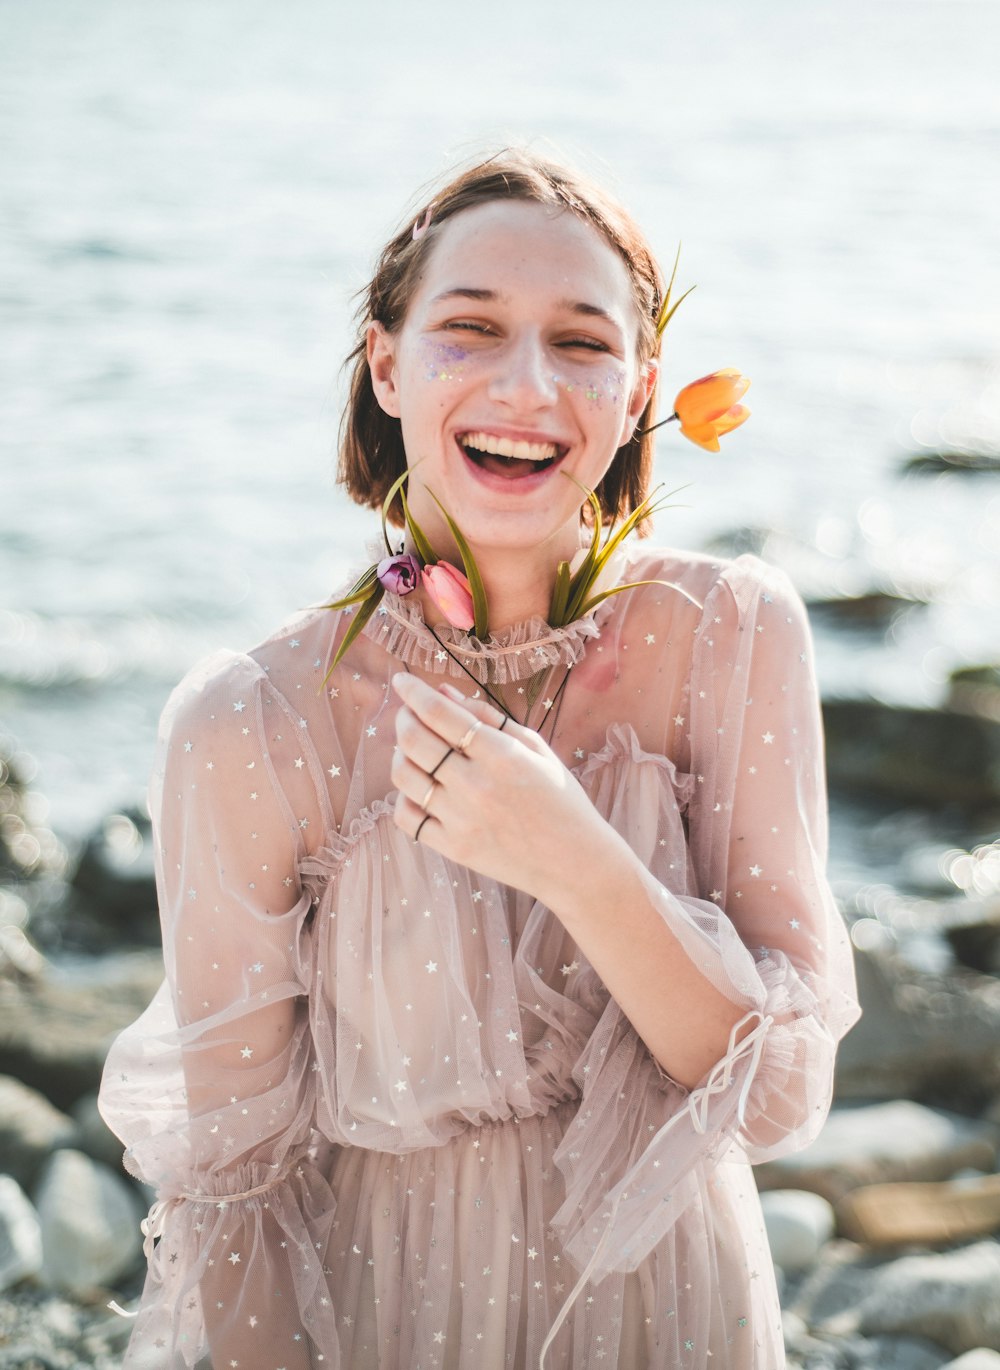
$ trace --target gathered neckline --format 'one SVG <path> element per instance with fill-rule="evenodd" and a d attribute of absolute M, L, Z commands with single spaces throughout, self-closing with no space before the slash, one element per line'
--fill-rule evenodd
<path fill-rule="evenodd" d="M 600 636 L 601 624 L 613 605 L 609 598 L 583 617 L 562 628 L 554 628 L 538 615 L 481 639 L 445 623 L 428 627 L 419 603 L 387 591 L 377 611 L 362 628 L 365 635 L 405 664 L 431 673 L 463 676 L 469 671 L 480 683 L 501 685 L 526 679 L 547 668 L 561 664 L 572 667 L 582 659 L 588 641 Z"/>

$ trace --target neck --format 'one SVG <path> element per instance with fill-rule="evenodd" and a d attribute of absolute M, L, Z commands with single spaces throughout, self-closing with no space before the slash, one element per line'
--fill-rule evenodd
<path fill-rule="evenodd" d="M 489 611 L 489 630 L 494 633 L 534 617 L 547 619 L 558 565 L 561 560 L 571 560 L 581 544 L 578 539 L 569 545 L 557 545 L 555 540 L 537 547 L 501 548 L 470 545 L 484 583 Z M 428 596 L 420 590 L 425 621 L 432 624 L 445 620 Z M 442 546 L 443 540 L 437 540 L 441 557 L 462 570 L 462 557 L 455 546 Z"/>

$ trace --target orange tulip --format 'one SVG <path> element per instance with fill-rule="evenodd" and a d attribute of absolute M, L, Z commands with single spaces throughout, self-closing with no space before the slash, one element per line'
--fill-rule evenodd
<path fill-rule="evenodd" d="M 734 368 L 725 368 L 689 384 L 680 391 L 675 400 L 675 417 L 679 419 L 681 432 L 690 440 L 704 449 L 716 452 L 720 450 L 718 438 L 744 422 L 751 412 L 739 402 L 751 383 Z"/>

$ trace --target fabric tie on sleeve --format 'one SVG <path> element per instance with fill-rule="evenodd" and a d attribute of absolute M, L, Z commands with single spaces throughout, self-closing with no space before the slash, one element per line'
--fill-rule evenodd
<path fill-rule="evenodd" d="M 641 1156 L 609 1194 L 610 1208 L 600 1215 L 606 1223 L 581 1274 L 549 1332 L 539 1354 L 539 1370 L 545 1370 L 545 1356 L 588 1281 L 598 1282 L 612 1270 L 634 1270 L 679 1216 L 682 1205 L 671 1206 L 672 1194 L 663 1194 L 673 1171 L 679 1179 L 688 1165 L 673 1162 L 665 1143 L 668 1136 L 684 1124 L 703 1138 L 711 1131 L 725 1137 L 744 1124 L 750 1091 L 759 1069 L 773 1017 L 752 1009 L 732 1028 L 726 1053 L 711 1070 L 703 1084 L 692 1092 L 685 1105 L 666 1122 Z M 567 1225 L 586 1196 L 573 1190 L 553 1219 L 553 1228 Z M 665 1167 L 665 1172 L 654 1187 L 663 1200 L 650 1206 L 651 1187 L 643 1173 L 651 1165 Z M 579 1254 L 582 1232 L 566 1248 L 570 1256 Z M 741 1031 L 756 1019 L 756 1026 L 738 1041 Z M 737 1068 L 742 1068 L 738 1094 L 734 1091 Z M 714 1151 L 717 1160 L 723 1149 L 716 1144 Z"/>

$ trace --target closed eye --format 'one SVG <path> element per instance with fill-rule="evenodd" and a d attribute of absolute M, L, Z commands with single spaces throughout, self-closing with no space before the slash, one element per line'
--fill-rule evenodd
<path fill-rule="evenodd" d="M 606 352 L 610 351 L 609 345 L 598 339 L 582 337 L 561 340 L 557 345 L 563 348 L 578 348 L 598 352 Z"/>
<path fill-rule="evenodd" d="M 481 322 L 469 320 L 455 320 L 446 322 L 443 326 L 446 330 L 459 331 L 466 331 L 485 334 L 492 332 L 489 326 Z"/>

